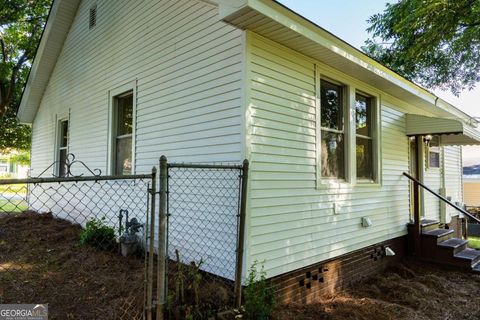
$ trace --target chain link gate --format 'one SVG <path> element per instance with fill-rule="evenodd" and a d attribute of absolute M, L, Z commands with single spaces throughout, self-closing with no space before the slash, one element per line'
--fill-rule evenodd
<path fill-rule="evenodd" d="M 149 207 L 149 188 L 155 180 L 155 170 L 151 174 L 123 176 L 102 176 L 100 170 L 92 170 L 69 154 L 64 177 L 55 177 L 0 180 L 0 303 L 48 303 L 50 319 L 142 319 L 144 315 L 145 254 L 143 254 L 148 235 L 147 214 Z M 135 243 L 130 242 L 131 255 L 125 258 L 120 254 L 119 245 L 136 239 Z M 90 176 L 74 175 L 71 170 L 75 164 Z"/>
<path fill-rule="evenodd" d="M 166 157 L 162 156 L 160 163 L 159 199 L 158 212 L 155 208 L 155 199 L 152 203 L 150 223 L 151 230 L 156 230 L 154 242 L 155 250 L 150 250 L 147 282 L 147 319 L 204 319 L 215 315 L 215 313 L 240 306 L 241 297 L 241 281 L 243 261 L 247 182 L 248 178 L 248 161 L 244 161 L 242 165 L 221 165 L 168 163 Z M 156 190 L 151 190 L 151 194 L 157 194 Z M 155 308 L 156 317 L 152 316 Z M 156 260 L 153 251 L 157 252 Z"/>

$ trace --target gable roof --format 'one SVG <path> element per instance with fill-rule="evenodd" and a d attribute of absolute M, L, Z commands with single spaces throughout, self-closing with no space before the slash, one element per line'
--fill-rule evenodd
<path fill-rule="evenodd" d="M 27 81 L 17 113 L 17 117 L 21 123 L 32 123 L 48 83 L 55 66 L 57 59 L 61 52 L 65 41 L 76 13 L 80 0 L 54 0 L 50 11 L 49 16 L 38 47 Z"/>
<path fill-rule="evenodd" d="M 219 7 L 219 19 L 244 30 L 248 29 L 282 44 L 308 56 L 315 58 L 347 74 L 354 74 L 356 78 L 370 84 L 395 97 L 444 117 L 454 117 L 472 125 L 477 125 L 478 121 L 457 108 L 428 91 L 394 72 L 334 35 L 274 0 L 200 0 Z M 29 76 L 17 115 L 20 121 L 24 123 L 31 123 L 35 116 L 51 74 L 75 16 L 80 0 L 55 0 Z"/>

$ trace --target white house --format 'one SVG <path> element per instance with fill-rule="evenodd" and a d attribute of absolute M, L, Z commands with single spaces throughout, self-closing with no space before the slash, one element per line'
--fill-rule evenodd
<path fill-rule="evenodd" d="M 384 266 L 385 246 L 390 246 L 400 255 L 406 243 L 407 223 L 412 220 L 411 182 L 402 173 L 411 173 L 437 193 L 450 197 L 455 202 L 463 202 L 461 145 L 480 144 L 476 120 L 426 90 L 403 78 L 325 30 L 278 3 L 270 0 L 143 0 L 55 0 L 28 81 L 18 113 L 19 121 L 33 124 L 32 159 L 32 176 L 71 152 L 92 167 L 97 167 L 110 174 L 147 173 L 163 154 L 171 161 L 205 163 L 239 163 L 246 158 L 250 164 L 245 252 L 246 266 L 263 259 L 268 276 L 285 285 L 285 297 L 295 299 L 329 288 Z M 447 224 L 458 212 L 424 190 L 420 194 L 422 215 Z M 334 280 L 333 271 L 342 269 L 344 279 Z M 332 275 L 324 277 L 311 275 L 318 272 Z"/>
<path fill-rule="evenodd" d="M 28 172 L 29 166 L 21 163 L 20 163 L 13 157 L 19 153 L 15 151 L 10 152 L 12 153 L 6 154 L 0 154 L 0 178 L 25 178 L 28 176 Z"/>

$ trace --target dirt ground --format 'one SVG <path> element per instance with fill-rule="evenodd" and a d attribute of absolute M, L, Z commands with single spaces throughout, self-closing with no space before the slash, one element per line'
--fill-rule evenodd
<path fill-rule="evenodd" d="M 65 221 L 52 218 L 49 214 L 25 213 L 0 217 L 0 303 L 49 303 L 50 319 L 141 319 L 143 290 L 144 259 L 122 257 L 115 252 L 106 252 L 79 245 L 80 226 Z M 480 319 L 480 275 L 409 262 L 398 266 L 354 286 L 345 292 L 329 297 L 314 305 L 291 305 L 278 308 L 273 320 L 354 319 L 371 320 L 418 319 L 467 320 Z M 199 298 L 202 308 L 209 307 L 215 309 L 231 297 L 217 284 L 208 290 L 203 288 Z"/>
<path fill-rule="evenodd" d="M 79 246 L 79 235 L 81 228 L 66 221 L 55 219 L 49 214 L 24 213 L 0 217 L 0 303 L 49 303 L 49 319 L 141 319 L 143 303 L 144 260 L 135 258 L 125 258 L 114 252 L 106 252 L 85 246 Z"/>
<path fill-rule="evenodd" d="M 283 320 L 344 319 L 379 320 L 415 319 L 436 320 L 472 320 L 480 319 L 480 275 L 416 263 L 406 263 L 397 267 L 389 269 L 384 273 L 357 284 L 345 292 L 334 296 L 328 297 L 318 304 L 306 306 L 302 305 L 292 305 L 280 308 L 276 312 L 274 320 Z"/>

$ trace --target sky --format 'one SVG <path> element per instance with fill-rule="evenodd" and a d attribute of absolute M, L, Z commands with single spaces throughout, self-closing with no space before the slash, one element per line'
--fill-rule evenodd
<path fill-rule="evenodd" d="M 374 14 L 379 13 L 383 11 L 387 2 L 394 2 L 394 0 L 370 0 L 366 1 L 354 0 L 277 0 L 303 16 L 319 25 L 355 47 L 360 48 L 369 35 L 366 30 L 368 26 L 367 19 Z M 466 90 L 456 97 L 449 92 L 434 90 L 433 93 L 462 110 L 471 116 L 480 117 L 480 82 L 477 87 L 471 91 Z M 480 147 L 464 147 L 464 165 L 480 164 Z"/>

